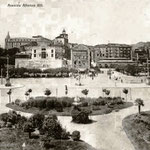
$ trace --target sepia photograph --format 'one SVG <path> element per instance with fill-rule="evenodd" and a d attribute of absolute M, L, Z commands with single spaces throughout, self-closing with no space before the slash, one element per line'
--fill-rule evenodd
<path fill-rule="evenodd" d="M 0 0 L 0 150 L 150 150 L 150 0 L 31 0 Z"/>

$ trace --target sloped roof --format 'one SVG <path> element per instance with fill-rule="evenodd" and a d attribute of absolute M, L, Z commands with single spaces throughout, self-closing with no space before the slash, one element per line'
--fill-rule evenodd
<path fill-rule="evenodd" d="M 96 48 L 100 48 L 113 47 L 132 47 L 129 45 L 125 44 L 111 43 L 107 43 L 109 44 L 105 44 L 95 45 Z"/>
<path fill-rule="evenodd" d="M 90 49 L 88 47 L 83 44 L 79 44 L 79 45 L 73 47 L 72 49 L 75 50 L 82 51 L 80 50 L 84 51 L 88 51 Z"/>
<path fill-rule="evenodd" d="M 31 42 L 27 44 L 21 45 L 21 47 L 24 46 L 38 46 L 38 43 L 35 41 L 31 41 Z"/>

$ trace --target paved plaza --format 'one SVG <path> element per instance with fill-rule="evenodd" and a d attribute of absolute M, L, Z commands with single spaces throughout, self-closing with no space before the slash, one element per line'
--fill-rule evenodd
<path fill-rule="evenodd" d="M 58 91 L 57 96 L 65 96 L 65 85 L 69 86 L 68 87 L 68 96 L 84 96 L 81 94 L 81 90 L 86 88 L 89 89 L 89 97 L 95 97 L 103 95 L 102 90 L 104 87 L 110 89 L 110 96 L 120 96 L 125 97 L 124 93 L 121 90 L 125 87 L 129 89 L 128 97 L 128 101 L 134 102 L 135 98 L 143 98 L 145 105 L 141 110 L 149 110 L 150 106 L 150 102 L 149 98 L 150 92 L 150 87 L 143 83 L 139 84 L 132 84 L 114 83 L 117 82 L 111 79 L 105 74 L 100 74 L 93 79 L 89 77 L 82 76 L 81 83 L 82 81 L 83 86 L 76 86 L 77 79 L 71 78 L 61 78 L 55 79 L 51 78 L 33 79 L 13 79 L 10 81 L 14 84 L 20 84 L 25 86 L 21 88 L 13 90 L 12 95 L 12 99 L 20 98 L 21 100 L 25 100 L 24 92 L 30 87 L 33 91 L 31 96 L 39 96 L 44 95 L 45 88 L 49 88 L 52 92 L 52 96 L 56 96 L 56 88 Z M 79 130 L 81 133 L 81 139 L 88 143 L 99 150 L 135 150 L 132 144 L 128 138 L 122 127 L 122 122 L 123 118 L 129 115 L 137 112 L 137 106 L 134 106 L 121 110 L 118 112 L 112 112 L 111 114 L 95 116 L 91 116 L 95 123 L 85 125 L 72 123 L 71 121 L 71 117 L 58 117 L 61 123 L 68 131 Z M 0 113 L 7 112 L 9 109 L 5 107 L 5 104 L 8 103 L 8 95 L 6 94 L 7 90 L 3 90 L 1 94 L 1 98 Z M 20 113 L 29 117 L 31 114 Z"/>

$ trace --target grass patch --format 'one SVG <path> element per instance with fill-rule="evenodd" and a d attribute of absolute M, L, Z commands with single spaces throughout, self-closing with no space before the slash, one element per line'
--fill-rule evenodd
<path fill-rule="evenodd" d="M 40 145 L 40 139 L 33 139 L 35 138 L 30 139 L 28 138 L 28 134 L 25 133 L 20 130 L 14 129 L 2 128 L 0 131 L 0 149 L 5 150 L 20 150 L 22 149 L 22 145 L 25 141 L 26 145 L 26 149 L 31 150 L 42 150 L 41 146 Z M 54 146 L 55 147 L 50 149 L 53 150 L 68 150 L 66 149 L 73 150 L 95 150 L 95 149 L 86 143 L 82 141 L 78 141 L 64 140 L 54 140 L 53 142 Z"/>
<path fill-rule="evenodd" d="M 139 114 L 134 114 L 129 116 L 125 118 L 124 118 L 123 122 L 123 126 L 126 133 L 128 137 L 134 146 L 136 150 L 150 150 L 150 111 L 146 111 L 148 112 L 142 112 L 140 116 Z"/>

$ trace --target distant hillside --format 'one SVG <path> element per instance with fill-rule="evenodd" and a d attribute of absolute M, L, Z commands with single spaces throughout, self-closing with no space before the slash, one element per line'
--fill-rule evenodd
<path fill-rule="evenodd" d="M 150 42 L 139 42 L 135 44 L 132 44 L 133 51 L 134 50 L 139 48 L 150 47 Z"/>

